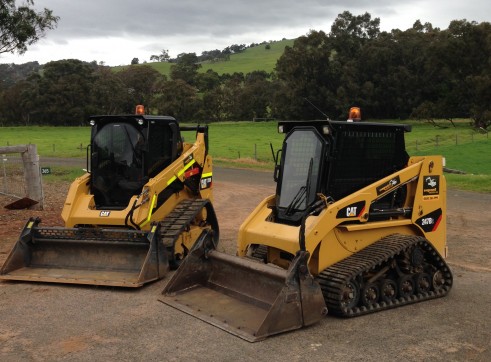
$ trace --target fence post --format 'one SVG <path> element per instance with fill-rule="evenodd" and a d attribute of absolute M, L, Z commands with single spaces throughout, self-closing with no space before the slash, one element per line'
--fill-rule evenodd
<path fill-rule="evenodd" d="M 28 197 L 33 200 L 38 201 L 38 203 L 30 208 L 38 210 L 43 210 L 43 198 L 42 183 L 40 171 L 39 156 L 37 153 L 37 146 L 33 144 L 28 144 L 26 152 L 22 152 L 22 157 L 24 166 Z"/>
<path fill-rule="evenodd" d="M 3 189 L 6 194 L 7 191 L 7 179 L 6 166 L 5 164 L 7 160 L 6 157 L 5 153 L 3 156 L 2 154 L 3 174 L 4 183 L 4 187 Z"/>
<path fill-rule="evenodd" d="M 257 160 L 257 144 L 254 144 L 254 160 Z"/>

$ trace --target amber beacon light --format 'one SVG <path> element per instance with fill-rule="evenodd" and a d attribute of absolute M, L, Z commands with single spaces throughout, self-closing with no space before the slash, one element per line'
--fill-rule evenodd
<path fill-rule="evenodd" d="M 348 120 L 349 121 L 361 121 L 361 111 L 359 107 L 351 107 L 349 111 Z"/>
<path fill-rule="evenodd" d="M 145 113 L 145 109 L 143 105 L 137 105 L 136 107 L 135 114 L 138 115 L 144 115 Z"/>

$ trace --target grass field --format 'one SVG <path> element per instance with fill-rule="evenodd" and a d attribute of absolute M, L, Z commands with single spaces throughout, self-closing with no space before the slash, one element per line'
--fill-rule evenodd
<path fill-rule="evenodd" d="M 256 70 L 261 71 L 261 70 L 271 73 L 276 65 L 277 60 L 283 53 L 285 46 L 292 46 L 295 40 L 283 40 L 270 43 L 270 49 L 266 49 L 264 45 L 259 45 L 251 48 L 247 48 L 244 52 L 237 54 L 232 54 L 229 61 L 205 62 L 201 63 L 200 73 L 205 73 L 208 69 L 212 69 L 220 75 L 225 74 L 232 74 L 236 72 L 240 72 L 246 74 Z M 169 77 L 172 63 L 159 62 L 144 63 L 150 66 L 157 70 L 161 73 Z M 125 66 L 112 67 L 116 71 L 124 69 Z"/>
<path fill-rule="evenodd" d="M 24 144 L 36 144 L 38 152 L 41 156 L 50 157 L 86 157 L 86 147 L 90 140 L 90 127 L 63 127 L 34 126 L 30 127 L 0 127 L 0 147 L 4 146 Z"/>
<path fill-rule="evenodd" d="M 446 166 L 451 169 L 463 171 L 466 175 L 447 174 L 449 185 L 457 188 L 491 193 L 491 144 L 487 134 L 479 134 L 471 129 L 467 120 L 455 122 L 456 127 L 438 128 L 426 123 L 409 122 L 413 127 L 412 132 L 406 134 L 406 147 L 410 155 L 441 154 L 446 158 Z M 273 169 L 273 160 L 270 143 L 276 151 L 281 147 L 283 136 L 277 132 L 277 122 L 224 122 L 211 124 L 209 132 L 210 144 L 210 151 L 217 165 L 231 167 Z M 90 138 L 90 127 L 1 127 L 0 132 L 0 146 L 36 143 L 40 157 L 86 157 L 86 147 Z M 72 170 L 59 168 L 59 173 L 65 179 L 73 178 Z M 194 132 L 183 132 L 186 142 L 193 142 Z"/>

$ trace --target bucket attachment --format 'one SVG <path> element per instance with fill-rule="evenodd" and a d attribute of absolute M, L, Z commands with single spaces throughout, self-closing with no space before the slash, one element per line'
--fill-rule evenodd
<path fill-rule="evenodd" d="M 244 258 L 231 256 L 216 251 L 204 231 L 191 251 L 164 289 L 160 301 L 211 324 L 250 342 L 262 340 L 268 336 L 310 325 L 320 320 L 327 312 L 320 287 L 314 280 L 307 267 L 308 253 L 299 251 L 288 270 Z"/>
<path fill-rule="evenodd" d="M 118 229 L 39 227 L 40 218 L 31 218 L 26 224 L 19 239 L 12 249 L 0 271 L 0 279 L 9 280 L 114 286 L 123 287 L 138 287 L 148 282 L 162 278 L 168 270 L 168 261 L 164 247 L 158 243 L 158 225 L 153 225 L 150 232 L 137 231 Z"/>

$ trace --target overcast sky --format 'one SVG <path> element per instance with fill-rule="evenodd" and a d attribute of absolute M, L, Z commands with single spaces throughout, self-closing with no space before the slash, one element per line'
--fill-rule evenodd
<path fill-rule="evenodd" d="M 139 58 L 140 62 L 149 61 L 152 54 L 160 54 L 162 49 L 167 49 L 172 58 L 182 53 L 194 52 L 199 55 L 206 50 L 222 49 L 233 44 L 248 44 L 271 40 L 292 39 L 306 34 L 311 30 L 328 32 L 337 15 L 346 10 L 357 16 L 369 11 L 373 19 L 379 17 L 381 30 L 389 31 L 396 28 L 406 31 L 418 19 L 423 23 L 428 22 L 442 30 L 447 28 L 451 20 L 491 21 L 491 0 L 434 0 L 430 1 L 414 0 L 310 0 L 112 0 L 34 0 L 37 9 L 47 8 L 60 18 L 57 29 L 49 31 L 44 38 L 34 45 L 23 55 L 0 54 L 0 63 L 23 63 L 37 60 L 42 64 L 54 60 L 73 58 L 88 61 L 103 62 L 110 66 L 129 64 L 134 57 Z"/>

